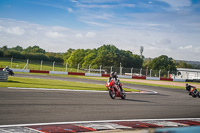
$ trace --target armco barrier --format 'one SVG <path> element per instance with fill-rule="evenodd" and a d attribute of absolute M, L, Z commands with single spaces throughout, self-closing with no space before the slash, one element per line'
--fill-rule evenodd
<path fill-rule="evenodd" d="M 30 70 L 28 69 L 12 69 L 14 73 L 15 72 L 23 72 L 30 73 Z"/>
<path fill-rule="evenodd" d="M 132 76 L 122 75 L 118 75 L 119 78 L 125 78 L 132 79 Z"/>
<path fill-rule="evenodd" d="M 147 80 L 160 80 L 160 78 L 158 77 L 146 77 Z"/>
<path fill-rule="evenodd" d="M 92 76 L 101 77 L 101 74 L 91 73 L 85 73 L 85 76 Z"/>
<path fill-rule="evenodd" d="M 68 72 L 58 71 L 49 71 L 49 74 L 59 74 L 68 75 Z"/>
<path fill-rule="evenodd" d="M 72 72 L 68 72 L 68 75 L 78 75 L 85 76 L 85 73 L 80 73 Z"/>
<path fill-rule="evenodd" d="M 110 75 L 108 74 L 103 74 L 100 76 L 105 77 L 110 77 Z"/>
<path fill-rule="evenodd" d="M 173 79 L 169 78 L 160 78 L 160 80 L 169 81 L 173 81 Z"/>
<path fill-rule="evenodd" d="M 36 70 L 30 70 L 30 73 L 44 73 L 49 74 L 49 71 Z"/>
<path fill-rule="evenodd" d="M 84 73 L 70 72 L 54 71 L 45 71 L 37 70 L 21 69 L 13 69 L 15 68 L 11 69 L 14 71 L 12 72 L 19 72 L 34 73 L 40 73 L 55 74 L 73 75 L 87 76 L 91 76 L 106 77 L 110 77 L 110 74 L 102 74 L 88 73 Z M 118 75 L 120 79 L 121 78 L 139 79 L 150 80 L 163 80 L 168 81 L 183 82 L 200 82 L 200 81 L 198 78 L 197 80 L 193 79 L 192 80 L 188 79 L 176 79 L 164 78 L 154 77 L 138 76 L 134 76 L 130 77 L 132 76 L 122 75 Z M 0 68 L 1 71 L 4 68 Z"/>
<path fill-rule="evenodd" d="M 146 77 L 144 76 L 132 76 L 133 79 L 146 79 Z"/>
<path fill-rule="evenodd" d="M 186 79 L 173 79 L 173 81 L 178 82 L 186 82 Z"/>

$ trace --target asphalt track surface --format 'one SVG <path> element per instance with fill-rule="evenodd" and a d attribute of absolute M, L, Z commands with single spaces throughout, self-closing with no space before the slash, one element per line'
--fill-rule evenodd
<path fill-rule="evenodd" d="M 114 100 L 109 97 L 108 93 L 72 91 L 52 90 L 19 89 L 5 88 L 0 88 L 0 125 L 24 124 L 39 123 L 63 122 L 80 121 L 110 120 L 140 119 L 155 119 L 178 118 L 200 118 L 200 98 L 193 98 L 187 94 L 185 90 L 169 88 L 153 87 L 152 86 L 136 85 L 124 83 L 124 87 L 132 88 L 142 90 L 153 90 L 159 93 L 145 93 L 141 94 L 135 93 L 128 93 L 126 99 L 124 100 L 117 98 Z M 62 77 L 47 75 L 43 75 L 17 74 L 14 76 L 23 77 L 42 78 L 60 80 L 82 82 L 97 84 L 101 84 L 105 85 L 107 83 L 104 81 L 99 81 L 86 79 L 82 79 L 67 77 Z"/>

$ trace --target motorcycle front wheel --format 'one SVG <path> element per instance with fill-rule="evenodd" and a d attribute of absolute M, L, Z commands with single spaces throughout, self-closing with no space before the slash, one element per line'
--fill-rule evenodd
<path fill-rule="evenodd" d="M 125 99 L 126 97 L 126 93 L 124 91 L 124 89 L 121 95 L 121 99 Z"/>
<path fill-rule="evenodd" d="M 110 97 L 113 99 L 115 99 L 115 93 L 114 89 L 110 89 L 109 92 Z"/>

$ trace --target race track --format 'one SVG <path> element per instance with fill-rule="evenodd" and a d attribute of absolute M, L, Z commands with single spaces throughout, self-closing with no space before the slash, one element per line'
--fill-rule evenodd
<path fill-rule="evenodd" d="M 125 87 L 133 88 L 143 90 L 151 90 L 159 93 L 146 94 L 130 93 L 127 94 L 127 100 L 122 100 L 118 98 L 114 100 L 109 97 L 108 93 L 102 92 L 90 92 L 74 91 L 52 90 L 44 90 L 24 89 L 4 88 L 0 88 L 0 125 L 22 124 L 39 123 L 60 122 L 83 121 L 106 120 L 114 120 L 137 119 L 153 119 L 176 118 L 200 118 L 200 98 L 193 98 L 186 93 L 185 90 L 165 88 L 147 86 L 143 86 L 130 84 L 124 84 Z M 65 77 L 61 77 L 46 75 L 27 75 L 17 74 L 14 76 L 25 77 L 40 78 L 53 79 L 73 81 L 90 83 L 97 84 L 102 84 L 106 85 L 104 81 L 98 81 L 86 79 L 80 79 Z"/>

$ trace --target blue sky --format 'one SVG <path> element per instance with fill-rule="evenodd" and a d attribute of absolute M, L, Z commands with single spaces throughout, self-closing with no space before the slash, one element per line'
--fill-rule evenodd
<path fill-rule="evenodd" d="M 187 60 L 200 61 L 199 55 L 200 55 L 200 0 L 0 0 L 0 47 L 6 45 L 9 47 L 14 47 L 19 45 L 25 48 L 29 46 L 37 45 L 46 50 L 52 52 L 65 52 L 70 48 L 76 49 L 81 48 L 88 49 L 97 48 L 105 44 L 112 44 L 120 49 L 132 51 L 135 54 L 139 54 L 140 46 L 144 46 L 144 56 L 153 58 L 164 54 L 175 59 L 182 60 Z"/>

